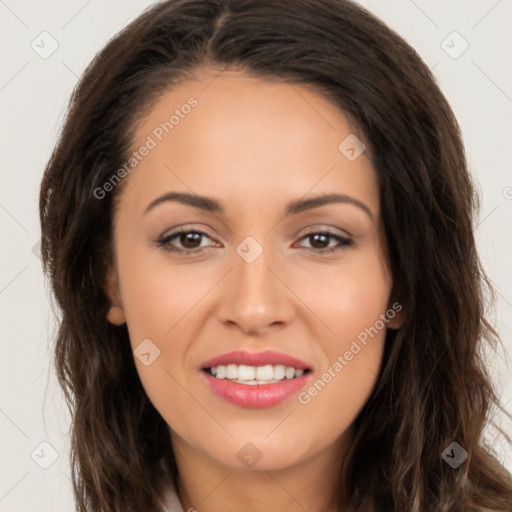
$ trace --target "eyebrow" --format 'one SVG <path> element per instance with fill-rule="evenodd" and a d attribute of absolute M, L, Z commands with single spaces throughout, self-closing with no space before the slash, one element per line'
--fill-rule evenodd
<path fill-rule="evenodd" d="M 335 203 L 349 204 L 357 207 L 364 211 L 373 221 L 374 218 L 372 212 L 366 204 L 355 198 L 344 194 L 324 194 L 308 199 L 300 199 L 289 203 L 285 210 L 284 216 L 294 215 L 307 210 Z M 212 198 L 183 192 L 169 192 L 152 201 L 146 208 L 144 213 L 147 213 L 161 203 L 172 201 L 177 202 L 197 208 L 211 213 L 223 215 L 226 212 L 220 202 Z"/>

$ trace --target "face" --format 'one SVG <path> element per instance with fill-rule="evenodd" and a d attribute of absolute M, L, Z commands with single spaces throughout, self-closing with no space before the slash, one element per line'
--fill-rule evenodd
<path fill-rule="evenodd" d="M 230 468 L 248 468 L 258 458 L 256 468 L 269 470 L 290 467 L 332 449 L 346 434 L 374 387 L 381 362 L 386 329 L 397 327 L 401 316 L 392 305 L 392 280 L 388 271 L 376 175 L 365 152 L 355 159 L 360 148 L 354 144 L 354 130 L 341 111 L 308 87 L 252 79 L 233 71 L 217 76 L 199 74 L 196 81 L 183 83 L 164 94 L 139 125 L 133 146 L 137 162 L 124 179 L 114 220 L 115 259 L 107 286 L 112 305 L 107 317 L 114 324 L 127 324 L 138 373 L 147 395 L 169 426 L 174 447 L 185 446 L 205 458 Z M 331 195 L 328 201 L 314 199 Z"/>

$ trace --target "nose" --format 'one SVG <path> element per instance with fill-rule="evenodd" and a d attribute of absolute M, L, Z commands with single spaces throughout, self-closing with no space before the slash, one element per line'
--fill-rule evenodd
<path fill-rule="evenodd" d="M 286 277 L 275 260 L 269 257 L 270 251 L 265 250 L 250 264 L 236 253 L 233 257 L 234 268 L 222 283 L 222 287 L 219 291 L 220 303 L 217 312 L 220 321 L 232 327 L 239 328 L 245 335 L 256 335 L 267 332 L 269 328 L 283 327 L 290 322 L 293 314 L 293 293 L 286 284 Z"/>

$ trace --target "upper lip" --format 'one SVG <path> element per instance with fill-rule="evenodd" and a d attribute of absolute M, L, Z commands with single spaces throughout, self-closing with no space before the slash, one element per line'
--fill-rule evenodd
<path fill-rule="evenodd" d="M 237 350 L 214 357 L 201 364 L 201 369 L 211 368 L 221 365 L 226 365 L 231 364 L 252 366 L 279 365 L 283 365 L 288 367 L 292 367 L 296 369 L 312 369 L 310 365 L 292 356 L 274 351 L 253 352 L 249 352 L 241 350 Z"/>

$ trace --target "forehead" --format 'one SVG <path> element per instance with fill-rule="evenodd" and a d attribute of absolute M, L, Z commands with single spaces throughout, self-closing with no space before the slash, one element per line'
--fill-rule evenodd
<path fill-rule="evenodd" d="M 229 197 L 235 193 L 247 201 L 255 197 L 275 199 L 274 194 L 287 194 L 283 200 L 304 196 L 309 191 L 350 193 L 373 204 L 372 210 L 378 214 L 378 194 L 375 174 L 369 159 L 364 152 L 352 162 L 339 146 L 349 137 L 362 137 L 339 109 L 312 87 L 249 77 L 238 72 L 224 72 L 219 74 L 200 73 L 196 79 L 175 85 L 159 98 L 136 128 L 132 148 L 136 152 L 145 146 L 152 147 L 130 172 L 127 187 L 132 197 L 148 201 L 157 194 L 176 189 L 208 195 L 214 190 L 219 197 Z"/>

